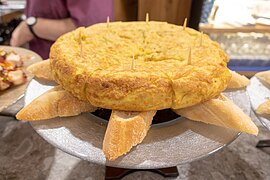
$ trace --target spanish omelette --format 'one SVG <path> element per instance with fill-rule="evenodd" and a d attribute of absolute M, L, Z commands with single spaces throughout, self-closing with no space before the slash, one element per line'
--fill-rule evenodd
<path fill-rule="evenodd" d="M 102 23 L 91 26 L 87 28 L 79 28 L 60 37 L 51 48 L 50 54 L 51 68 L 54 80 L 79 99 L 88 101 L 94 106 L 103 108 L 130 111 L 139 111 L 158 110 L 168 108 L 178 109 L 194 105 L 213 98 L 219 95 L 226 87 L 231 77 L 231 75 L 227 67 L 228 57 L 217 43 L 211 40 L 207 35 L 203 35 L 199 32 L 193 29 L 162 22 L 122 22 Z"/>

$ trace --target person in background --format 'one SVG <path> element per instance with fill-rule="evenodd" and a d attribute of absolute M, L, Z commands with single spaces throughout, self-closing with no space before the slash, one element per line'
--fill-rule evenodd
<path fill-rule="evenodd" d="M 113 0 L 45 0 L 27 0 L 26 5 L 25 11 L 26 19 L 19 24 L 14 31 L 11 38 L 10 43 L 11 46 L 20 46 L 25 44 L 29 42 L 30 49 L 34 51 L 40 55 L 43 59 L 47 59 L 49 56 L 50 47 L 57 38 L 63 34 L 73 30 L 81 26 L 89 26 L 93 24 L 101 22 L 105 22 L 108 15 L 112 20 L 113 14 Z"/>

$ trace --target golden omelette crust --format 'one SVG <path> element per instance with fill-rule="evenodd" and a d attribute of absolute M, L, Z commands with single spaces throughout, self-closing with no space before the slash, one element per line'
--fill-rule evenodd
<path fill-rule="evenodd" d="M 55 80 L 65 89 L 81 100 L 87 100 L 94 106 L 110 109 L 133 111 L 137 111 L 158 110 L 168 108 L 178 109 L 196 104 L 210 99 L 217 96 L 226 88 L 231 76 L 227 66 L 228 58 L 217 43 L 210 40 L 207 35 L 203 35 L 202 40 L 202 46 L 200 46 L 201 34 L 193 29 L 187 28 L 183 30 L 182 26 L 178 26 L 162 22 L 151 22 L 148 23 L 144 22 L 118 22 L 110 23 L 108 27 L 106 23 L 97 24 L 86 28 L 79 28 L 60 37 L 52 46 L 50 56 L 52 72 Z M 188 61 L 188 55 L 191 46 L 191 65 L 187 65 Z M 134 66 L 131 65 L 134 60 Z"/>

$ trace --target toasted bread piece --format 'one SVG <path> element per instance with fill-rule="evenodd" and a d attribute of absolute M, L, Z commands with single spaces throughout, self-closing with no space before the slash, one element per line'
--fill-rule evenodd
<path fill-rule="evenodd" d="M 237 73 L 238 72 L 232 71 L 230 70 L 232 76 L 230 81 L 227 87 L 227 89 L 236 89 L 245 87 L 249 85 L 250 84 L 250 80 L 246 77 Z"/>
<path fill-rule="evenodd" d="M 48 80 L 53 80 L 53 78 L 51 74 L 50 62 L 49 59 L 48 60 L 44 60 L 40 62 L 38 62 L 29 66 L 27 69 L 27 71 L 28 71 L 37 77 L 40 78 Z"/>
<path fill-rule="evenodd" d="M 176 113 L 191 120 L 193 120 L 229 128 L 244 132 L 255 135 L 259 134 L 258 133 L 258 129 L 257 127 L 250 118 L 249 116 L 248 116 L 237 106 L 226 97 L 222 95 L 215 99 L 214 99 L 189 107 L 175 110 Z"/>
<path fill-rule="evenodd" d="M 270 69 L 269 71 L 265 71 L 257 73 L 255 76 L 270 89 Z"/>
<path fill-rule="evenodd" d="M 146 135 L 149 129 L 152 122 L 153 117 L 157 111 L 135 112 L 117 111 L 113 110 L 111 114 L 107 129 L 105 135 L 103 143 L 103 151 L 107 159 L 113 160 L 120 156 L 129 152 L 132 147 L 142 142 Z"/>
<path fill-rule="evenodd" d="M 28 105 L 21 110 L 20 110 L 16 116 L 17 120 L 29 120 L 27 121 L 36 120 L 42 120 L 49 119 L 57 117 L 61 117 L 74 116 L 79 114 L 83 112 L 92 112 L 96 110 L 96 107 L 93 106 L 87 102 L 81 101 L 72 95 L 68 92 L 64 90 L 59 86 L 56 86 L 56 87 L 46 92 L 37 98 Z"/>
<path fill-rule="evenodd" d="M 259 106 L 256 111 L 257 114 L 263 117 L 270 119 L 270 100 L 267 100 L 267 101 L 263 103 L 260 105 Z"/>

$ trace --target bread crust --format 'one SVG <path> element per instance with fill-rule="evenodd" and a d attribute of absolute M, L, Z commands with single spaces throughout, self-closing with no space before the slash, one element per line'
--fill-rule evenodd
<path fill-rule="evenodd" d="M 234 71 L 230 71 L 232 76 L 230 81 L 227 87 L 229 89 L 236 89 L 243 88 L 249 85 L 250 84 L 250 80 L 245 76 L 244 75 L 240 75 L 240 74 Z"/>
<path fill-rule="evenodd" d="M 105 135 L 103 142 L 103 151 L 107 159 L 113 160 L 122 155 L 130 151 L 132 147 L 142 142 L 146 135 L 149 129 L 156 111 L 137 112 L 133 112 L 117 111 L 113 110 L 111 115 Z"/>
<path fill-rule="evenodd" d="M 182 27 L 162 22 L 151 22 L 147 24 L 144 22 L 118 22 L 110 23 L 108 28 L 106 23 L 102 23 L 85 28 L 80 28 L 74 31 L 61 36 L 52 46 L 50 55 L 52 74 L 56 82 L 79 99 L 89 101 L 92 105 L 104 108 L 128 111 L 139 111 L 158 110 L 168 108 L 172 108 L 176 109 L 190 106 L 210 99 L 219 95 L 226 87 L 230 79 L 231 75 L 227 67 L 228 58 L 217 43 L 210 40 L 207 35 L 203 35 L 203 45 L 200 46 L 201 33 L 189 28 L 183 29 Z M 191 55 L 191 64 L 187 65 L 190 46 L 192 50 Z M 135 65 L 132 67 L 132 60 Z M 79 52 L 81 48 L 83 53 Z"/>
<path fill-rule="evenodd" d="M 48 59 L 46 60 L 44 60 L 40 62 L 35 63 L 31 65 L 27 68 L 27 72 L 28 71 L 37 77 L 42 79 L 49 80 L 53 80 L 53 79 L 50 67 L 50 60 Z"/>
<path fill-rule="evenodd" d="M 259 134 L 258 133 L 258 129 L 249 116 L 245 114 L 242 110 L 226 97 L 223 95 L 221 95 L 217 98 L 215 98 L 200 104 L 195 105 L 190 107 L 175 110 L 176 113 L 191 120 L 203 122 L 209 124 L 213 124 L 218 126 L 225 127 L 233 129 L 255 135 Z"/>
<path fill-rule="evenodd" d="M 44 120 L 51 119 L 57 117 L 64 117 L 75 116 L 80 114 L 83 112 L 92 112 L 96 110 L 96 107 L 93 106 L 87 102 L 81 101 L 79 100 L 68 92 L 64 90 L 61 86 L 57 86 L 52 89 L 46 92 L 37 98 L 18 112 L 16 116 L 17 120 L 26 120 L 30 121 L 39 120 Z"/>

